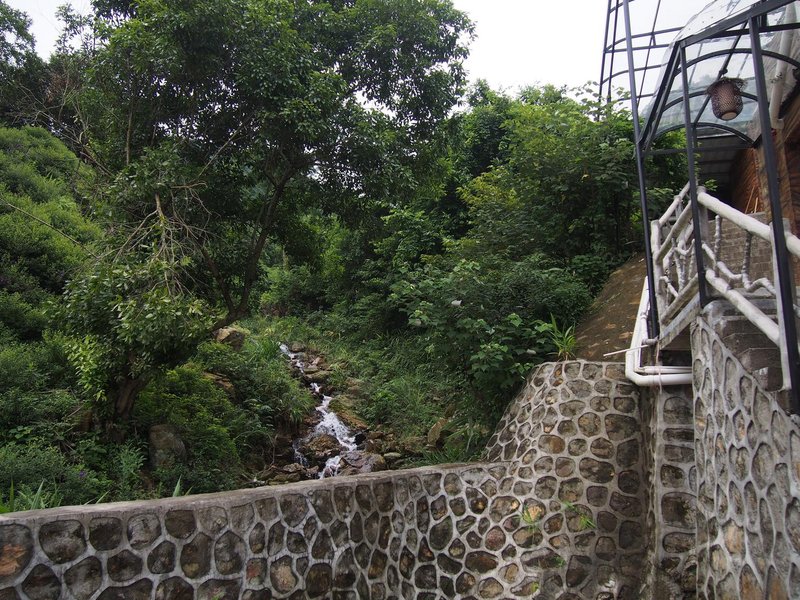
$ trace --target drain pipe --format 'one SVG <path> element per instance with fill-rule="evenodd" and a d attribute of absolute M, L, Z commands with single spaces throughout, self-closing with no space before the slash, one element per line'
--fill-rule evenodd
<path fill-rule="evenodd" d="M 775 74 L 771 81 L 772 85 L 769 106 L 770 123 L 773 129 L 780 129 L 783 125 L 782 119 L 779 119 L 780 106 L 781 107 L 788 68 L 788 63 L 778 60 L 777 62 Z M 779 54 L 785 56 L 790 56 L 794 34 L 794 30 L 785 30 L 780 33 Z M 792 23 L 796 20 L 795 2 L 787 4 L 784 21 L 785 24 Z"/>
<path fill-rule="evenodd" d="M 626 352 L 625 367 L 626 378 L 639 387 L 690 385 L 693 380 L 691 366 L 639 366 L 642 347 L 655 345 L 658 339 L 644 337 L 647 330 L 649 298 L 648 284 L 646 279 L 643 287 L 632 339 L 630 349 Z"/>

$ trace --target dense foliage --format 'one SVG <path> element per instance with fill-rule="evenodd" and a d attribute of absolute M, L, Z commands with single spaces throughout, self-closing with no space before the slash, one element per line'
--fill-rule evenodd
<path fill-rule="evenodd" d="M 0 211 L 0 503 L 35 497 L 39 504 L 71 503 L 225 489 L 241 485 L 270 463 L 278 433 L 292 431 L 311 409 L 313 400 L 290 375 L 277 344 L 301 339 L 328 354 L 342 382 L 359 382 L 355 410 L 370 423 L 417 441 L 446 414 L 448 439 L 429 459 L 463 459 L 473 454 L 533 364 L 569 353 L 562 342 L 612 268 L 638 248 L 641 217 L 633 201 L 634 171 L 629 114 L 596 101 L 584 90 L 530 87 L 511 97 L 479 82 L 467 91 L 462 64 L 473 25 L 446 0 L 199 0 L 95 0 L 93 14 L 83 17 L 63 7 L 64 34 L 47 64 L 35 56 L 25 16 L 0 3 Z M 149 431 L 164 425 L 187 446 L 183 459 L 155 466 Z M 213 329 L 242 321 L 251 329 L 240 351 L 210 340 Z M 660 187 L 673 186 L 666 162 Z"/>

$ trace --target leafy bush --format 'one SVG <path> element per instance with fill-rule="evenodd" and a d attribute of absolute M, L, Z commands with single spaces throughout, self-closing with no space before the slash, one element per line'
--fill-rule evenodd
<path fill-rule="evenodd" d="M 100 229 L 83 217 L 74 199 L 74 191 L 88 178 L 86 170 L 61 142 L 44 130 L 33 128 L 11 129 L 0 127 L 0 323 L 2 329 L 18 339 L 26 340 L 37 339 L 46 325 L 44 305 L 53 295 L 61 292 L 66 280 L 90 254 L 85 248 L 100 237 Z"/>
<path fill-rule="evenodd" d="M 10 490 L 12 486 L 17 490 L 33 493 L 44 481 L 44 490 L 57 491 L 64 505 L 81 504 L 95 501 L 106 496 L 111 487 L 111 482 L 102 475 L 79 463 L 73 463 L 55 447 L 29 443 L 25 445 L 11 443 L 0 446 L 0 465 L 4 465 L 0 473 L 0 490 Z"/>
<path fill-rule="evenodd" d="M 155 474 L 157 481 L 167 489 L 172 489 L 180 478 L 185 486 L 190 487 L 197 493 L 234 488 L 241 464 L 242 448 L 237 447 L 237 436 L 243 434 L 249 428 L 258 426 L 258 422 L 246 423 L 246 416 L 236 409 L 222 390 L 206 377 L 198 366 L 186 365 L 169 371 L 151 383 L 141 394 L 134 411 L 133 424 L 145 433 L 152 425 L 165 424 L 173 426 L 187 447 L 187 464 L 176 465 Z"/>
<path fill-rule="evenodd" d="M 587 287 L 590 293 L 594 296 L 600 291 L 607 280 L 612 270 L 623 261 L 615 260 L 609 256 L 605 256 L 601 253 L 594 253 L 592 254 L 582 254 L 574 256 L 569 263 L 569 268 Z"/>
<path fill-rule="evenodd" d="M 69 368 L 66 356 L 65 341 L 60 336 L 53 334 L 47 334 L 40 342 L 23 344 L 15 342 L 0 346 L 0 393 L 11 389 L 30 390 L 43 390 L 56 387 L 68 387 L 70 382 Z"/>
<path fill-rule="evenodd" d="M 372 388 L 369 399 L 363 407 L 362 414 L 372 422 L 390 425 L 393 429 L 407 436 L 425 435 L 430 427 L 441 417 L 443 407 L 429 395 L 430 391 L 423 378 L 409 373 L 400 373 L 387 381 Z"/>
<path fill-rule="evenodd" d="M 262 337 L 257 339 L 250 336 L 241 351 L 235 351 L 229 346 L 209 341 L 200 345 L 195 360 L 207 370 L 228 377 L 234 385 L 237 402 L 256 412 L 265 422 L 272 423 L 279 420 L 295 425 L 313 408 L 315 401 L 309 392 L 301 387 L 288 371 L 285 358 L 281 354 L 278 341 Z"/>
<path fill-rule="evenodd" d="M 137 394 L 150 377 L 185 360 L 208 331 L 211 319 L 210 311 L 204 303 L 174 284 L 172 277 L 175 265 L 159 260 L 139 263 L 133 258 L 130 263 L 98 263 L 69 283 L 60 308 L 61 323 L 69 336 L 68 355 L 78 375 L 80 383 L 88 397 L 92 398 L 105 422 L 118 427 L 126 427 Z"/>
<path fill-rule="evenodd" d="M 274 267 L 267 270 L 267 282 L 268 290 L 261 295 L 260 303 L 262 310 L 269 312 L 276 312 L 283 315 L 297 313 L 319 305 L 319 301 L 323 296 L 322 286 L 319 275 L 314 273 L 308 265 L 287 266 Z"/>
<path fill-rule="evenodd" d="M 533 255 L 518 261 L 498 259 L 479 261 L 460 259 L 449 268 L 446 261 L 433 262 L 393 286 L 392 300 L 407 314 L 411 325 L 420 329 L 429 353 L 467 374 L 476 392 L 490 403 L 481 403 L 491 414 L 501 410 L 502 400 L 519 384 L 532 365 L 545 359 L 552 348 L 551 340 L 543 332 L 541 321 L 553 314 L 561 322 L 573 322 L 591 299 L 585 285 L 569 272 L 555 266 L 552 261 L 540 255 Z"/>

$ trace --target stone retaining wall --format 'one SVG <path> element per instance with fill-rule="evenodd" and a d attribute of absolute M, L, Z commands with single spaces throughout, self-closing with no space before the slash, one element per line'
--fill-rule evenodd
<path fill-rule="evenodd" d="M 648 535 L 646 587 L 642 591 L 642 598 L 677 599 L 693 597 L 696 590 L 696 566 L 695 547 L 697 469 L 695 464 L 693 394 L 691 386 L 672 386 L 664 388 L 654 387 L 641 390 L 641 404 L 645 441 L 643 448 L 647 473 L 648 506 L 647 522 Z"/>
<path fill-rule="evenodd" d="M 637 389 L 624 376 L 624 367 L 619 363 L 575 362 L 542 364 L 532 375 L 526 388 L 507 411 L 488 447 L 488 460 L 509 460 L 518 478 L 532 485 L 532 492 L 524 500 L 537 516 L 534 556 L 540 556 L 543 598 L 595 599 L 618 598 L 639 598 L 645 546 L 645 485 L 641 451 L 642 438 Z"/>
<path fill-rule="evenodd" d="M 289 598 L 517 598 L 538 595 L 543 598 L 580 599 L 637 598 L 644 555 L 644 485 L 640 451 L 641 439 L 636 389 L 624 380 L 621 365 L 580 362 L 540 365 L 511 406 L 487 449 L 488 463 L 403 470 L 191 497 L 45 510 L 0 517 L 0 600 L 76 598 L 82 600 L 140 599 Z"/>
<path fill-rule="evenodd" d="M 724 301 L 708 305 L 692 330 L 694 393 L 694 417 L 696 425 L 698 596 L 702 598 L 767 598 L 779 600 L 795 596 L 800 587 L 800 428 L 796 417 L 791 417 L 779 403 L 777 394 L 765 391 L 739 361 L 716 332 L 722 329 Z"/>

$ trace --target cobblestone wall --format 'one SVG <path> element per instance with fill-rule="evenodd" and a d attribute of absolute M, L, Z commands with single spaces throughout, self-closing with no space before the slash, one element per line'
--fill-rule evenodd
<path fill-rule="evenodd" d="M 693 395 L 692 386 L 671 386 L 664 388 L 654 387 L 641 390 L 641 406 L 645 442 L 643 447 L 648 497 L 647 523 L 648 537 L 646 586 L 642 592 L 642 597 L 664 599 L 693 597 L 696 590 L 696 568 L 695 547 L 697 470 L 695 465 Z"/>
<path fill-rule="evenodd" d="M 536 531 L 537 555 L 548 558 L 550 568 L 542 572 L 543 598 L 637 598 L 644 564 L 645 536 L 644 522 L 645 490 L 641 455 L 642 439 L 637 389 L 625 379 L 623 365 L 577 361 L 543 364 L 531 377 L 526 389 L 506 413 L 489 445 L 488 459 L 512 461 L 512 469 L 520 480 L 530 482 L 534 488 L 525 503 L 538 517 Z"/>
<path fill-rule="evenodd" d="M 487 449 L 489 463 L 413 469 L 182 498 L 46 510 L 0 517 L 0 600 L 76 598 L 80 600 L 230 598 L 253 600 L 272 598 L 517 598 L 534 596 L 567 600 L 637 598 L 644 548 L 641 442 L 636 389 L 625 381 L 620 365 L 573 362 L 541 365 L 512 405 Z"/>
<path fill-rule="evenodd" d="M 800 582 L 800 426 L 780 405 L 776 394 L 764 391 L 717 334 L 723 317 L 717 301 L 708 306 L 693 328 L 692 335 L 694 390 L 694 412 L 696 425 L 698 593 L 700 598 L 768 598 L 778 600 L 796 596 Z"/>

